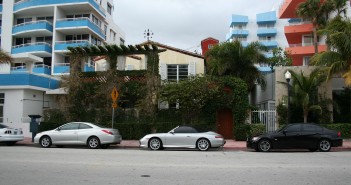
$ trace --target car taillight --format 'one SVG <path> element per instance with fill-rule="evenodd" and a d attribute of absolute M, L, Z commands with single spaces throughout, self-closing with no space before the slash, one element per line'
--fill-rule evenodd
<path fill-rule="evenodd" d="M 222 138 L 224 137 L 220 135 L 216 135 L 218 136 L 215 136 L 215 138 Z"/>
<path fill-rule="evenodd" d="M 338 133 L 338 137 L 341 137 L 341 132 L 339 131 Z"/>
<path fill-rule="evenodd" d="M 112 135 L 114 134 L 110 131 L 106 130 L 101 130 L 104 132 L 108 134 Z"/>

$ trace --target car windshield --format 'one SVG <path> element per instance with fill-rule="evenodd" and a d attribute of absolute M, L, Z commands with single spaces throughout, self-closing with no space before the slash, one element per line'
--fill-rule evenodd
<path fill-rule="evenodd" d="M 289 125 L 285 125 L 287 126 L 284 126 L 276 131 L 277 132 L 281 132 L 286 129 Z"/>
<path fill-rule="evenodd" d="M 4 128 L 8 128 L 8 126 L 1 124 L 0 125 L 0 129 Z"/>

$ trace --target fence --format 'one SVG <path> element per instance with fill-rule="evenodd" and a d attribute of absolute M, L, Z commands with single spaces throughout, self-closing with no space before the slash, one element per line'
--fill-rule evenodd
<path fill-rule="evenodd" d="M 265 125 L 266 127 L 266 132 L 272 132 L 276 130 L 276 110 L 255 110 L 250 112 L 249 122 L 250 124 L 255 123 L 261 123 Z"/>

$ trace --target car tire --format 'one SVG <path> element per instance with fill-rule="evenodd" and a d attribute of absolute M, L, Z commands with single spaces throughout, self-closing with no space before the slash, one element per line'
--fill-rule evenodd
<path fill-rule="evenodd" d="M 98 149 L 100 146 L 100 141 L 98 137 L 92 136 L 94 137 L 90 137 L 87 142 L 87 144 L 90 149 Z"/>
<path fill-rule="evenodd" d="M 16 142 L 17 141 L 13 141 L 11 142 L 6 142 L 6 145 L 9 146 L 13 146 Z"/>
<path fill-rule="evenodd" d="M 103 149 L 106 149 L 111 145 L 107 144 L 102 144 L 100 147 Z"/>
<path fill-rule="evenodd" d="M 207 151 L 210 147 L 210 143 L 208 139 L 202 138 L 200 139 L 196 142 L 196 146 L 198 150 L 203 151 Z"/>
<path fill-rule="evenodd" d="M 322 152 L 326 152 L 330 151 L 331 147 L 331 143 L 330 140 L 326 139 L 322 139 L 319 141 L 319 145 L 318 146 L 320 151 Z"/>
<path fill-rule="evenodd" d="M 47 148 L 51 147 L 52 143 L 51 138 L 48 136 L 44 136 L 40 138 L 40 143 L 41 147 L 46 148 Z"/>
<path fill-rule="evenodd" d="M 257 147 L 260 152 L 269 152 L 272 147 L 271 142 L 267 139 L 262 139 L 258 142 L 258 146 Z"/>
<path fill-rule="evenodd" d="M 162 149 L 162 141 L 158 138 L 151 138 L 149 141 L 148 145 L 149 149 L 154 150 L 158 150 Z"/>

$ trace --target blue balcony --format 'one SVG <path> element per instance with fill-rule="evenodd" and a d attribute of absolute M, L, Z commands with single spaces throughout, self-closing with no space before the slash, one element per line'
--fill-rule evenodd
<path fill-rule="evenodd" d="M 249 20 L 248 21 L 248 16 L 237 15 L 233 14 L 232 17 L 231 21 L 230 22 L 230 27 L 237 25 L 245 25 L 247 24 Z"/>
<path fill-rule="evenodd" d="M 277 48 L 278 46 L 278 42 L 276 41 L 259 41 L 261 44 L 269 48 L 270 49 Z"/>
<path fill-rule="evenodd" d="M 11 54 L 28 53 L 37 54 L 35 55 L 42 56 L 51 56 L 52 52 L 52 48 L 50 44 L 43 42 L 39 42 L 37 43 L 31 43 L 19 45 L 13 46 L 12 49 Z"/>
<path fill-rule="evenodd" d="M 21 24 L 14 26 L 12 30 L 12 34 L 14 35 L 27 32 L 42 31 L 48 32 L 52 33 L 53 31 L 53 27 L 51 23 L 47 21 L 32 21 L 34 22 L 30 22 Z"/>
<path fill-rule="evenodd" d="M 2 33 L 2 29 L 0 25 L 0 36 Z"/>
<path fill-rule="evenodd" d="M 258 14 L 256 16 L 257 24 L 275 23 L 277 20 L 276 11 L 273 11 L 269 12 Z"/>
<path fill-rule="evenodd" d="M 9 72 L 14 73 L 28 73 L 28 71 L 26 67 L 27 66 L 18 66 L 16 67 L 11 67 L 11 71 Z"/>
<path fill-rule="evenodd" d="M 1 3 L 0 8 L 0 13 L 2 13 L 3 9 L 3 5 Z"/>
<path fill-rule="evenodd" d="M 247 30 L 232 30 L 231 32 L 226 35 L 226 40 L 228 40 L 234 37 L 247 37 L 249 35 L 249 31 Z"/>
<path fill-rule="evenodd" d="M 85 64 L 84 67 L 84 72 L 91 72 L 95 71 L 95 70 L 94 66 L 90 66 L 87 64 Z"/>
<path fill-rule="evenodd" d="M 40 65 L 35 65 L 32 71 L 33 71 L 33 73 L 43 74 L 50 75 L 51 75 L 51 71 L 50 66 L 49 66 L 42 64 L 38 64 Z"/>
<path fill-rule="evenodd" d="M 277 34 L 277 29 L 275 28 L 259 28 L 257 31 L 257 36 L 276 36 Z"/>
<path fill-rule="evenodd" d="M 38 75 L 26 73 L 21 73 L 23 74 L 0 74 L 0 86 L 31 86 L 43 88 L 52 89 L 57 89 L 59 86 L 59 81 L 55 79 L 53 79 L 49 77 L 38 76 Z"/>
<path fill-rule="evenodd" d="M 71 40 L 73 41 L 59 41 L 55 43 L 54 50 L 57 51 L 68 51 L 67 47 L 73 47 L 84 46 L 88 46 L 92 45 L 89 41 L 83 40 L 75 40 L 77 41 Z"/>
<path fill-rule="evenodd" d="M 63 63 L 61 64 L 57 64 L 55 65 L 53 70 L 55 71 L 52 71 L 56 74 L 66 73 L 70 73 L 70 64 L 68 63 Z"/>
<path fill-rule="evenodd" d="M 91 6 L 102 15 L 105 17 L 106 15 L 106 10 L 103 9 L 96 1 L 92 0 L 26 0 L 28 1 L 23 1 L 19 2 L 14 5 L 14 12 L 35 7 L 46 6 L 51 5 L 55 5 L 72 4 L 70 5 L 88 4 Z"/>
<path fill-rule="evenodd" d="M 80 27 L 83 28 L 88 28 L 93 32 L 105 40 L 106 38 L 104 33 L 102 29 L 101 29 L 89 19 L 87 18 L 81 18 L 77 19 L 68 19 L 58 20 L 56 23 L 56 29 L 75 29 L 75 30 Z"/>

